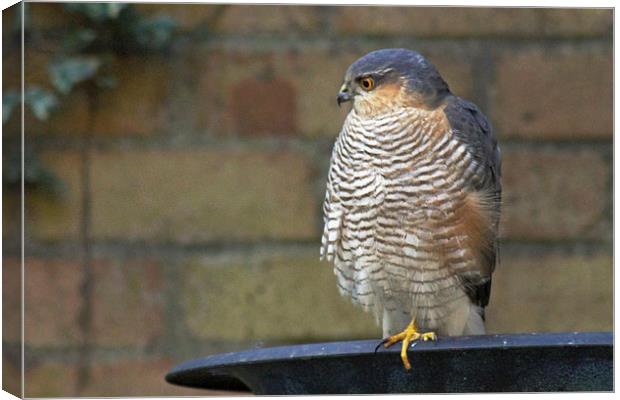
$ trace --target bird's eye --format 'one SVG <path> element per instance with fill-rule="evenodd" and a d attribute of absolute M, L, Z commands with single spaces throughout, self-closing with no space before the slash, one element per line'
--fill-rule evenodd
<path fill-rule="evenodd" d="M 373 89 L 375 85 L 375 82 L 373 78 L 369 77 L 365 77 L 360 79 L 360 85 L 364 90 L 369 91 Z"/>

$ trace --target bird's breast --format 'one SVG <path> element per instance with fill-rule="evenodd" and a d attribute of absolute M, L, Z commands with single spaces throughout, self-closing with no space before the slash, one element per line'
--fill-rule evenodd
<path fill-rule="evenodd" d="M 362 243 L 369 246 L 358 247 L 356 251 L 376 253 L 378 247 L 385 250 L 385 254 L 394 254 L 398 257 L 430 262 L 434 256 L 444 252 L 445 242 L 456 239 L 451 236 L 456 220 L 457 212 L 466 195 L 465 184 L 468 176 L 476 172 L 475 162 L 465 147 L 451 133 L 437 113 L 415 110 L 404 110 L 378 118 L 368 119 L 351 112 L 335 145 L 328 182 L 328 190 L 342 215 L 344 238 L 354 247 Z"/>
<path fill-rule="evenodd" d="M 460 142 L 452 135 L 440 110 L 434 112 L 412 109 L 405 109 L 377 118 L 364 118 L 351 111 L 335 146 L 332 168 L 338 185 L 350 195 L 366 196 L 381 188 L 384 194 L 389 193 L 395 199 L 404 198 L 429 197 L 432 203 L 441 200 L 441 194 L 461 189 L 458 185 L 475 162 Z"/>

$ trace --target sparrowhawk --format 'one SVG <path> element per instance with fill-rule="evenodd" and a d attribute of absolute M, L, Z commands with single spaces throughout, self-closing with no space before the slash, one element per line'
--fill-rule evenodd
<path fill-rule="evenodd" d="M 406 353 L 410 341 L 418 339 L 435 339 L 435 332 L 440 335 L 484 334 L 484 309 L 489 300 L 492 274 L 496 261 L 501 191 L 500 151 L 490 124 L 476 105 L 454 95 L 435 67 L 419 53 L 404 49 L 384 49 L 371 52 L 354 62 L 346 72 L 336 102 L 353 102 L 333 149 L 323 210 L 324 216 L 321 257 L 333 262 L 339 291 L 367 311 L 373 311 L 382 328 L 386 346 L 403 340 L 401 355 L 406 368 L 411 368 Z"/>

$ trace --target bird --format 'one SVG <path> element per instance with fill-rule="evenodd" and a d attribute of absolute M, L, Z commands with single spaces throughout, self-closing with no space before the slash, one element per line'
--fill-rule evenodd
<path fill-rule="evenodd" d="M 332 149 L 323 205 L 323 223 L 320 257 L 332 263 L 340 294 L 374 315 L 383 332 L 383 345 L 387 347 L 402 341 L 401 360 L 407 371 L 411 368 L 407 353 L 410 344 L 420 340 L 436 340 L 438 336 L 480 335 L 485 333 L 484 310 L 489 301 L 492 277 L 499 251 L 498 231 L 501 208 L 501 152 L 491 124 L 475 104 L 453 94 L 435 66 L 418 52 L 406 49 L 380 49 L 368 53 L 350 65 L 337 95 L 337 106 L 349 102 L 351 106 Z"/>

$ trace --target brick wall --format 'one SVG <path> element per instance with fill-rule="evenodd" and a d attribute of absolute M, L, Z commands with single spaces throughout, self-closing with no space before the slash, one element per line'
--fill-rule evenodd
<path fill-rule="evenodd" d="M 339 297 L 329 264 L 318 262 L 322 199 L 331 146 L 347 111 L 336 107 L 335 96 L 347 65 L 370 50 L 385 47 L 410 47 L 423 53 L 438 67 L 455 93 L 476 102 L 496 127 L 504 155 L 504 199 L 501 262 L 496 271 L 488 317 L 489 332 L 612 330 L 612 10 L 530 9 L 167 5 L 138 5 L 147 14 L 167 13 L 179 23 L 181 31 L 167 55 L 117 57 L 112 64 L 120 86 L 101 94 L 91 112 L 86 91 L 72 93 L 46 124 L 26 113 L 26 141 L 64 184 L 58 194 L 29 190 L 26 197 L 25 363 L 27 396 L 201 394 L 163 383 L 164 372 L 180 361 L 214 353 L 276 344 L 380 337 L 372 318 Z M 15 389 L 19 376 L 19 227 L 17 194 L 4 191 L 4 386 Z M 52 39 L 71 16 L 57 4 L 30 4 L 32 22 Z M 47 84 L 45 64 L 54 55 L 33 46 L 26 48 L 25 84 Z M 18 88 L 18 70 L 4 67 L 4 88 Z M 17 117 L 4 126 L 7 138 L 18 137 Z M 16 65 L 18 54 L 3 53 L 4 66 Z M 91 134 L 89 155 L 84 158 L 83 137 Z M 13 19 L 10 11 L 3 13 L 5 32 Z"/>

